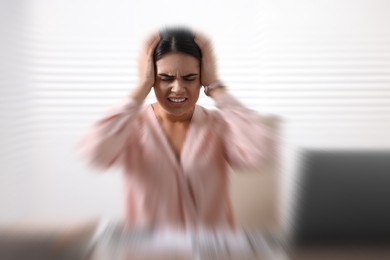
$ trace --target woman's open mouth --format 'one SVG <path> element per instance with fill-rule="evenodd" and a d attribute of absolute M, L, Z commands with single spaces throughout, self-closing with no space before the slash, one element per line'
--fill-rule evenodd
<path fill-rule="evenodd" d="M 170 97 L 169 99 L 168 97 L 168 101 L 173 105 L 181 105 L 185 103 L 188 99 L 189 98 L 174 98 Z"/>

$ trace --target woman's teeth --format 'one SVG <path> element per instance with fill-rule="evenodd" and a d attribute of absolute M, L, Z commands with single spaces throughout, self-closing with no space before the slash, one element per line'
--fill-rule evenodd
<path fill-rule="evenodd" d="M 168 97 L 169 101 L 177 103 L 179 103 L 183 102 L 187 99 L 185 98 L 169 98 Z"/>

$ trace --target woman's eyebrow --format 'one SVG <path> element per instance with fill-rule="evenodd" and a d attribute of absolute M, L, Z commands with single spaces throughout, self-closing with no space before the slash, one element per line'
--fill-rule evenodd
<path fill-rule="evenodd" d="M 182 77 L 186 78 L 187 77 L 196 76 L 199 74 L 195 73 L 191 73 L 183 76 Z"/>
<path fill-rule="evenodd" d="M 172 78 L 175 76 L 171 75 L 164 73 L 160 73 L 157 75 L 164 77 Z"/>

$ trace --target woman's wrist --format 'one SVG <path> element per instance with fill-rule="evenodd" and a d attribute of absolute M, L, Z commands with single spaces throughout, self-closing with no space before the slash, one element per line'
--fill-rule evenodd
<path fill-rule="evenodd" d="M 220 88 L 215 89 L 210 93 L 210 97 L 214 99 L 215 100 L 219 99 L 219 97 L 223 96 L 227 92 L 226 88 L 223 87 L 222 89 L 222 87 Z"/>
<path fill-rule="evenodd" d="M 214 81 L 210 83 L 211 84 L 206 85 L 204 91 L 206 95 L 211 97 L 214 98 L 219 95 L 225 92 L 226 91 L 226 87 L 225 86 L 221 81 L 217 80 Z"/>

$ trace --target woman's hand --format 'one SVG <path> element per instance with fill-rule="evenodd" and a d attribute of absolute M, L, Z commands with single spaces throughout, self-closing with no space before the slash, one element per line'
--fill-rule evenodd
<path fill-rule="evenodd" d="M 217 73 L 216 63 L 211 43 L 209 39 L 204 35 L 198 32 L 196 33 L 195 34 L 195 41 L 201 50 L 202 54 L 201 75 L 201 83 L 203 86 L 207 86 L 211 84 L 213 82 L 217 81 L 218 78 Z"/>
<path fill-rule="evenodd" d="M 212 46 L 210 41 L 207 37 L 202 34 L 198 32 L 199 33 L 195 33 L 195 41 L 200 48 L 202 53 L 201 76 L 201 84 L 204 86 L 208 86 L 212 83 L 218 81 L 218 77 L 217 73 L 216 62 L 213 52 Z M 211 91 L 209 95 L 214 99 L 218 99 L 218 97 L 222 96 L 226 92 L 226 88 L 218 88 Z"/>
<path fill-rule="evenodd" d="M 142 102 L 146 98 L 155 82 L 155 76 L 153 56 L 154 50 L 159 42 L 160 40 L 159 32 L 155 32 L 148 37 L 144 43 L 138 58 L 138 83 L 136 87 L 130 95 L 131 97 L 140 102 Z"/>

